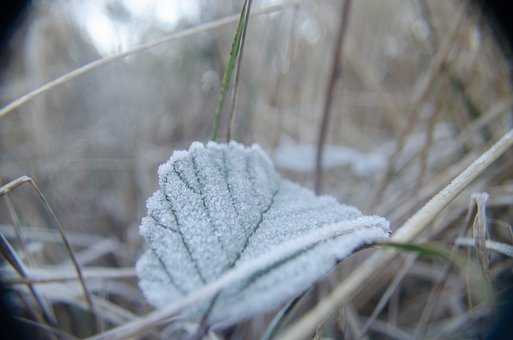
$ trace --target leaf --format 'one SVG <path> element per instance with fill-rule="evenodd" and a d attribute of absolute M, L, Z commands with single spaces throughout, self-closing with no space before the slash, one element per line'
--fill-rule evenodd
<path fill-rule="evenodd" d="M 228 270 L 255 265 L 264 258 L 273 260 L 265 267 L 254 271 L 242 280 L 226 288 L 213 299 L 187 311 L 187 316 L 198 318 L 209 309 L 208 323 L 230 324 L 276 307 L 299 294 L 332 269 L 336 262 L 346 257 L 363 245 L 387 238 L 389 233 L 388 222 L 381 217 L 363 216 L 358 209 L 340 204 L 330 196 L 317 197 L 310 191 L 280 177 L 275 171 L 271 161 L 259 146 L 245 147 L 237 143 L 221 144 L 210 142 L 206 145 L 194 142 L 188 151 L 177 151 L 159 169 L 159 189 L 147 200 L 148 216 L 143 218 L 140 230 L 149 248 L 136 264 L 140 287 L 149 301 L 157 307 L 163 307 L 215 280 Z M 322 241 L 306 242 L 324 234 Z"/>

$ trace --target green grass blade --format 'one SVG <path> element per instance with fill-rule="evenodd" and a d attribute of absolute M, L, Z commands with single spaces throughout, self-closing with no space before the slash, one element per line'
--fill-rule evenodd
<path fill-rule="evenodd" d="M 245 0 L 238 23 L 232 44 L 228 61 L 224 73 L 216 110 L 214 114 L 213 121 L 212 140 L 215 141 L 218 139 L 219 133 L 220 117 L 223 110 L 225 100 L 235 68 L 237 59 L 239 55 L 241 46 L 241 39 L 247 18 L 247 12 L 248 0 Z"/>

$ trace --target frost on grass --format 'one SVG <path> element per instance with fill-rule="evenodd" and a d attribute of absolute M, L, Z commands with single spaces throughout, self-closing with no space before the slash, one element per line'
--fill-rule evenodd
<path fill-rule="evenodd" d="M 338 169 L 348 171 L 348 175 L 355 175 L 359 177 L 366 177 L 373 176 L 385 169 L 388 160 L 397 148 L 396 141 L 384 142 L 376 148 L 368 152 L 363 152 L 351 147 L 327 144 L 324 146 L 323 169 Z M 297 143 L 291 138 L 286 136 L 281 139 L 274 155 L 277 168 L 300 173 L 314 173 L 316 166 L 316 145 Z M 438 123 L 433 130 L 433 149 L 437 151 L 429 153 L 428 158 L 430 164 L 444 161 L 454 153 L 451 147 L 447 147 L 447 140 L 452 137 L 450 126 L 444 123 Z M 426 145 L 426 137 L 425 132 L 417 132 L 411 134 L 405 143 L 397 165 L 400 169 Z"/>
<path fill-rule="evenodd" d="M 352 148 L 341 146 L 328 144 L 324 146 L 323 169 L 331 169 L 345 167 L 353 174 L 362 177 L 366 177 L 374 175 L 383 169 L 386 164 L 386 157 L 391 152 L 382 152 L 382 150 L 377 150 L 377 152 L 368 153 L 364 153 Z M 280 169 L 304 173 L 314 173 L 316 166 L 316 145 L 310 144 L 300 144 L 294 143 L 292 139 L 286 137 L 281 139 L 275 153 L 276 166 Z"/>
<path fill-rule="evenodd" d="M 348 256 L 359 247 L 387 237 L 389 233 L 388 222 L 381 217 L 364 216 L 356 208 L 339 204 L 333 197 L 317 197 L 310 191 L 280 177 L 267 156 L 258 146 L 246 147 L 236 143 L 224 144 L 209 143 L 205 145 L 196 142 L 186 151 L 177 151 L 159 169 L 159 189 L 147 200 L 148 216 L 143 218 L 140 230 L 147 243 L 148 249 L 138 261 L 137 268 L 141 288 L 148 300 L 157 307 L 167 306 L 222 276 L 225 272 L 239 268 L 249 268 L 262 259 L 272 259 L 265 268 L 252 271 L 250 275 L 220 292 L 215 298 L 186 311 L 188 317 L 199 318 L 210 308 L 207 322 L 229 324 L 275 308 L 303 291 L 333 268 L 336 262 Z M 327 236 L 319 240 L 319 234 Z"/>

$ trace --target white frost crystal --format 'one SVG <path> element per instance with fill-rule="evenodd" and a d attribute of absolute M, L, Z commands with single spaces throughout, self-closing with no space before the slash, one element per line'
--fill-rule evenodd
<path fill-rule="evenodd" d="M 348 256 L 360 246 L 384 239 L 389 235 L 388 221 L 378 216 L 363 216 L 357 208 L 339 204 L 333 197 L 317 197 L 310 191 L 280 177 L 267 156 L 257 145 L 246 147 L 234 142 L 227 144 L 208 143 L 204 145 L 195 141 L 188 151 L 177 151 L 159 169 L 159 189 L 147 200 L 148 216 L 143 218 L 140 230 L 148 245 L 148 249 L 138 261 L 137 266 L 140 287 L 149 301 L 157 307 L 167 306 L 222 276 L 226 272 L 241 266 L 250 266 L 263 257 L 272 258 L 274 263 L 263 270 L 258 270 L 243 280 L 226 288 L 213 299 L 187 310 L 188 317 L 200 318 L 212 302 L 208 320 L 209 324 L 220 323 L 227 324 L 236 322 L 276 307 L 302 292 L 333 268 L 336 262 Z M 307 238 L 335 228 L 336 233 L 312 244 Z M 284 248 L 296 250 L 284 253 Z"/>

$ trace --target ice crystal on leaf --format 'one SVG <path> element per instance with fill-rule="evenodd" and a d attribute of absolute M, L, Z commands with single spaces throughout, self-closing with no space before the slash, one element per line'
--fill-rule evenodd
<path fill-rule="evenodd" d="M 257 145 L 246 147 L 234 142 L 227 144 L 208 143 L 204 145 L 195 141 L 188 151 L 177 151 L 159 169 L 159 189 L 147 200 L 148 216 L 143 218 L 140 230 L 149 247 L 136 264 L 141 288 L 148 300 L 157 307 L 165 306 L 217 279 L 226 272 L 241 266 L 248 267 L 262 258 L 273 259 L 264 270 L 260 269 L 242 280 L 222 290 L 216 298 L 188 310 L 188 316 L 198 318 L 211 306 L 208 320 L 210 324 L 218 323 L 229 324 L 275 308 L 303 291 L 333 268 L 336 262 L 348 256 L 360 246 L 386 238 L 389 233 L 388 222 L 381 217 L 365 216 L 356 208 L 340 204 L 332 197 L 316 196 L 310 191 L 279 176 L 268 157 Z M 325 239 L 316 240 L 327 231 Z M 314 236 L 315 242 L 308 242 Z"/>

